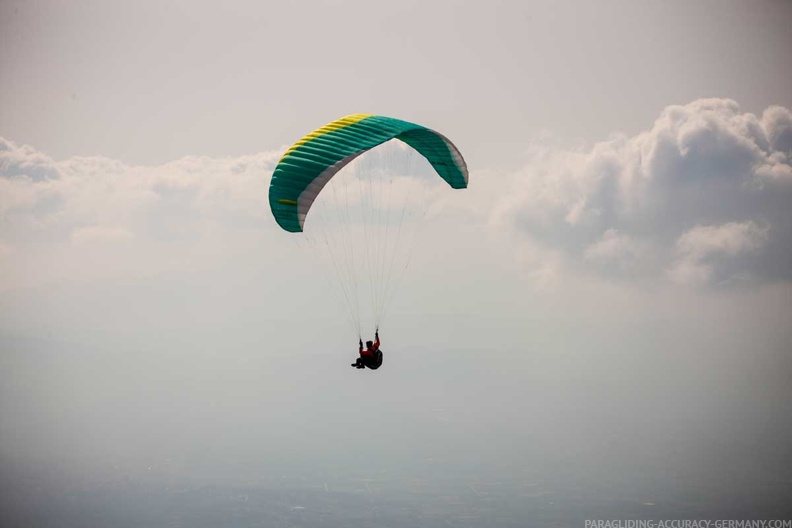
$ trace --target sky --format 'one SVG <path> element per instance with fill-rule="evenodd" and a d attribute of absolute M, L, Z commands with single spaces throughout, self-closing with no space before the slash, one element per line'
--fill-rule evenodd
<path fill-rule="evenodd" d="M 444 471 L 453 472 L 472 459 L 509 474 L 502 452 L 516 450 L 541 482 L 574 467 L 567 483 L 608 474 L 628 490 L 634 471 L 668 468 L 662 489 L 683 490 L 737 476 L 745 491 L 788 484 L 792 463 L 782 446 L 792 438 L 789 421 L 792 332 L 792 37 L 792 4 L 778 1 L 625 2 L 226 2 L 6 2 L 0 3 L 0 377 L 0 460 L 5 468 L 64 460 L 136 467 L 182 455 L 185 472 L 231 471 L 234 456 L 322 466 L 358 448 L 384 461 L 414 460 L 451 442 Z M 299 242 L 275 224 L 266 201 L 270 176 L 284 150 L 305 133 L 344 115 L 360 111 L 393 116 L 440 130 L 463 152 L 470 172 L 469 189 L 435 193 L 382 328 L 385 368 L 375 372 L 350 370 L 358 344 L 333 292 Z M 380 447 L 362 446 L 361 434 L 381 437 Z"/>

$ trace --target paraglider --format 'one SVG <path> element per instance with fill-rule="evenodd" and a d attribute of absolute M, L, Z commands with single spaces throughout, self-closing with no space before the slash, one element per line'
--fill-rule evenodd
<path fill-rule="evenodd" d="M 374 328 L 378 329 L 400 280 L 410 261 L 410 238 L 403 227 L 425 216 L 431 201 L 411 194 L 419 179 L 419 171 L 396 164 L 402 173 L 382 177 L 381 170 L 394 169 L 387 163 L 356 173 L 343 184 L 338 183 L 344 168 L 364 163 L 372 149 L 393 140 L 408 147 L 399 152 L 417 152 L 420 164 L 428 162 L 433 173 L 453 189 L 465 189 L 468 183 L 468 168 L 458 148 L 442 134 L 420 125 L 397 119 L 373 114 L 353 114 L 334 121 L 308 134 L 291 146 L 280 159 L 273 173 L 269 189 L 269 202 L 273 218 L 284 231 L 302 234 L 297 238 L 309 245 L 315 253 L 326 252 L 324 268 L 334 271 L 350 321 L 358 333 L 361 356 L 355 364 L 377 369 L 382 363 L 382 352 L 379 348 L 378 330 L 375 341 L 364 350 L 362 346 L 362 318 L 370 313 L 361 311 L 361 290 L 365 289 L 370 302 Z M 307 216 L 324 200 L 332 203 L 327 214 L 319 212 L 306 229 Z M 333 188 L 329 195 L 322 192 L 325 187 Z M 417 215 L 412 209 L 422 208 Z"/>
<path fill-rule="evenodd" d="M 375 341 L 366 341 L 366 347 L 364 350 L 362 339 L 359 339 L 359 356 L 355 363 L 351 364 L 351 366 L 360 369 L 367 367 L 370 369 L 375 370 L 379 368 L 382 364 L 383 358 L 383 354 L 380 348 L 381 343 L 379 338 L 378 329 L 375 332 Z"/>

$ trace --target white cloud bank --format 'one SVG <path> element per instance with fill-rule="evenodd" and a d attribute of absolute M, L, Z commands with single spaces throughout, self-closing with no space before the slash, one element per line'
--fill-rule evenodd
<path fill-rule="evenodd" d="M 79 157 L 57 162 L 28 146 L 21 146 L 0 137 L 0 285 L 0 289 L 45 283 L 65 279 L 89 280 L 97 277 L 134 276 L 197 268 L 219 258 L 225 252 L 243 251 L 259 241 L 265 221 L 268 176 L 278 158 L 278 153 L 264 153 L 232 159 L 190 157 L 155 167 L 131 166 L 103 157 Z M 241 232 L 253 233 L 243 244 Z"/>
<path fill-rule="evenodd" d="M 521 276 L 542 284 L 582 271 L 611 277 L 648 279 L 687 284 L 727 284 L 790 279 L 792 270 L 792 113 L 783 107 L 769 107 L 759 116 L 742 112 L 733 100 L 706 99 L 666 108 L 651 129 L 632 137 L 618 136 L 585 150 L 572 151 L 540 145 L 530 146 L 530 162 L 518 173 L 501 175 L 473 169 L 469 191 L 447 194 L 443 218 L 461 232 L 443 241 L 484 254 L 492 241 L 470 239 L 470 233 L 484 233 L 483 224 L 516 234 L 515 257 L 525 264 Z M 267 187 L 280 150 L 232 159 L 189 157 L 159 166 L 131 166 L 103 157 L 82 157 L 56 161 L 30 147 L 0 139 L 0 289 L 52 281 L 190 270 L 205 263 L 238 258 L 255 253 L 262 267 L 279 258 L 277 249 L 284 239 L 268 216 Z"/>
<path fill-rule="evenodd" d="M 721 284 L 735 281 L 778 280 L 792 279 L 792 112 L 779 106 L 768 107 L 760 116 L 741 112 L 736 102 L 724 99 L 701 99 L 684 106 L 666 107 L 651 129 L 632 137 L 616 136 L 587 150 L 568 151 L 539 146 L 530 147 L 530 160 L 523 170 L 494 182 L 500 187 L 490 220 L 497 226 L 512 228 L 533 246 L 540 244 L 555 262 L 562 253 L 564 267 L 581 268 L 607 275 L 652 277 L 675 282 Z"/>

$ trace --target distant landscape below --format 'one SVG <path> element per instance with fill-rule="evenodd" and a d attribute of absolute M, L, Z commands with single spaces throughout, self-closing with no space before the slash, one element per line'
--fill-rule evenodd
<path fill-rule="evenodd" d="M 84 468 L 53 467 L 15 468 L 4 460 L 2 477 L 4 490 L 0 504 L 2 526 L 117 527 L 252 527 L 259 526 L 292 527 L 384 526 L 395 527 L 464 527 L 583 526 L 586 519 L 789 519 L 792 512 L 788 503 L 792 483 L 756 482 L 748 489 L 739 482 L 721 482 L 702 487 L 680 483 L 676 488 L 655 475 L 637 478 L 634 486 L 620 488 L 593 475 L 551 475 L 520 471 L 493 472 L 485 468 L 449 466 L 437 461 L 417 461 L 382 470 L 385 461 L 352 463 L 331 468 L 302 468 L 276 467 L 258 472 L 251 467 L 225 468 L 225 475 L 189 475 L 189 469 L 170 466 L 130 471 L 120 468 L 80 475 Z"/>
<path fill-rule="evenodd" d="M 376 372 L 351 370 L 342 351 L 297 357 L 229 353 L 222 369 L 217 368 L 215 352 L 194 350 L 191 356 L 158 349 L 99 351 L 55 342 L 6 339 L 0 374 L 0 485 L 0 525 L 34 527 L 343 527 L 465 527 L 582 526 L 586 519 L 782 519 L 792 517 L 788 422 L 784 421 L 785 393 L 765 371 L 765 392 L 742 390 L 737 383 L 725 384 L 721 375 L 711 379 L 691 362 L 671 376 L 659 366 L 621 362 L 622 371 L 615 375 L 599 372 L 596 384 L 584 381 L 595 368 L 580 355 L 577 366 L 533 352 L 496 365 L 486 352 L 387 352 L 386 367 Z M 723 351 L 722 364 L 736 360 Z"/>

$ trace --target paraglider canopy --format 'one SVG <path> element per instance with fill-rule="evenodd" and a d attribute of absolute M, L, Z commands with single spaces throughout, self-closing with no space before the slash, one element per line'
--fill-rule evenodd
<path fill-rule="evenodd" d="M 285 231 L 302 232 L 306 216 L 318 194 L 336 173 L 359 155 L 391 139 L 397 139 L 409 145 L 426 158 L 440 177 L 455 189 L 467 188 L 468 170 L 460 151 L 444 136 L 420 125 L 388 117 L 368 114 L 353 114 L 334 121 L 308 134 L 297 142 L 284 154 L 274 171 L 269 191 L 269 202 L 275 220 Z"/>

